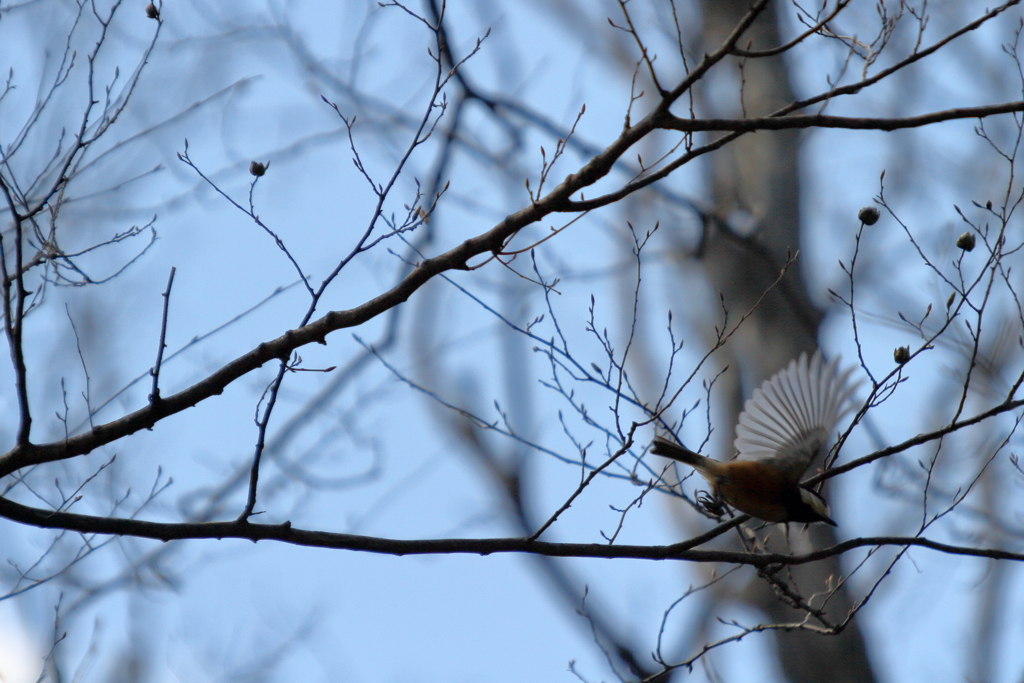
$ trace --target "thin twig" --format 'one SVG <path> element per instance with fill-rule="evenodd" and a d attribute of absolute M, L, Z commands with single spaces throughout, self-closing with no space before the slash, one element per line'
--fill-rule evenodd
<path fill-rule="evenodd" d="M 169 310 L 169 300 L 172 286 L 176 271 L 176 267 L 172 267 L 170 271 L 169 277 L 163 297 L 164 298 L 158 350 L 156 361 L 152 373 L 153 380 L 151 393 L 149 397 L 150 403 L 160 402 L 159 376 L 162 364 L 164 351 L 166 347 L 165 341 Z"/>

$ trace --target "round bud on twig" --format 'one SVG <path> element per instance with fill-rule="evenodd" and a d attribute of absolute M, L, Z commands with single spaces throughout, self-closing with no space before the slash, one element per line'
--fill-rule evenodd
<path fill-rule="evenodd" d="M 250 163 L 249 170 L 250 174 L 256 177 L 262 177 L 266 171 L 269 166 L 269 161 L 265 164 L 261 162 L 255 160 Z"/>
<path fill-rule="evenodd" d="M 880 214 L 879 210 L 873 206 L 867 206 L 859 210 L 858 219 L 865 225 L 874 225 L 879 220 Z"/>
<path fill-rule="evenodd" d="M 159 11 L 157 7 L 153 3 L 149 3 L 145 8 L 145 12 L 147 17 L 151 19 L 159 19 Z"/>
<path fill-rule="evenodd" d="M 897 364 L 902 365 L 909 361 L 910 357 L 910 351 L 909 346 L 900 346 L 895 349 L 893 354 L 894 360 Z"/>
<path fill-rule="evenodd" d="M 974 234 L 968 231 L 959 236 L 956 241 L 956 246 L 967 252 L 972 251 L 976 244 L 976 239 Z"/>

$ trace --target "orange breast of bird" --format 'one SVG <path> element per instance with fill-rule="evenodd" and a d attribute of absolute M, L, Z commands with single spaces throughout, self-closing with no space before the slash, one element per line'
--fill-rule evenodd
<path fill-rule="evenodd" d="M 724 463 L 715 476 L 713 484 L 716 494 L 731 506 L 753 517 L 770 522 L 787 521 L 787 503 L 794 495 L 799 496 L 798 484 L 782 474 L 778 469 L 759 461 L 744 460 Z"/>

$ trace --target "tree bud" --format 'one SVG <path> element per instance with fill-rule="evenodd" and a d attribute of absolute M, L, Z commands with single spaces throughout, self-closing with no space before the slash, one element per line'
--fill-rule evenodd
<path fill-rule="evenodd" d="M 902 365 L 909 361 L 910 357 L 910 351 L 909 346 L 900 346 L 895 349 L 893 354 L 894 360 L 897 364 Z"/>
<path fill-rule="evenodd" d="M 879 210 L 873 206 L 868 206 L 861 208 L 858 214 L 858 218 L 863 224 L 868 226 L 873 225 L 879 220 L 880 214 Z"/>
<path fill-rule="evenodd" d="M 973 250 L 976 244 L 976 240 L 975 236 L 972 232 L 968 231 L 959 236 L 956 241 L 956 246 L 967 252 L 969 252 Z"/>

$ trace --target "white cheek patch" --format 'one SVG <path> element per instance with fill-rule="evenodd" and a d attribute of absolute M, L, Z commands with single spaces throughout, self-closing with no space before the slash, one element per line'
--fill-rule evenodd
<path fill-rule="evenodd" d="M 810 507 L 817 514 L 824 517 L 830 517 L 830 509 L 823 499 L 815 493 L 800 486 L 801 497 L 802 501 Z"/>

